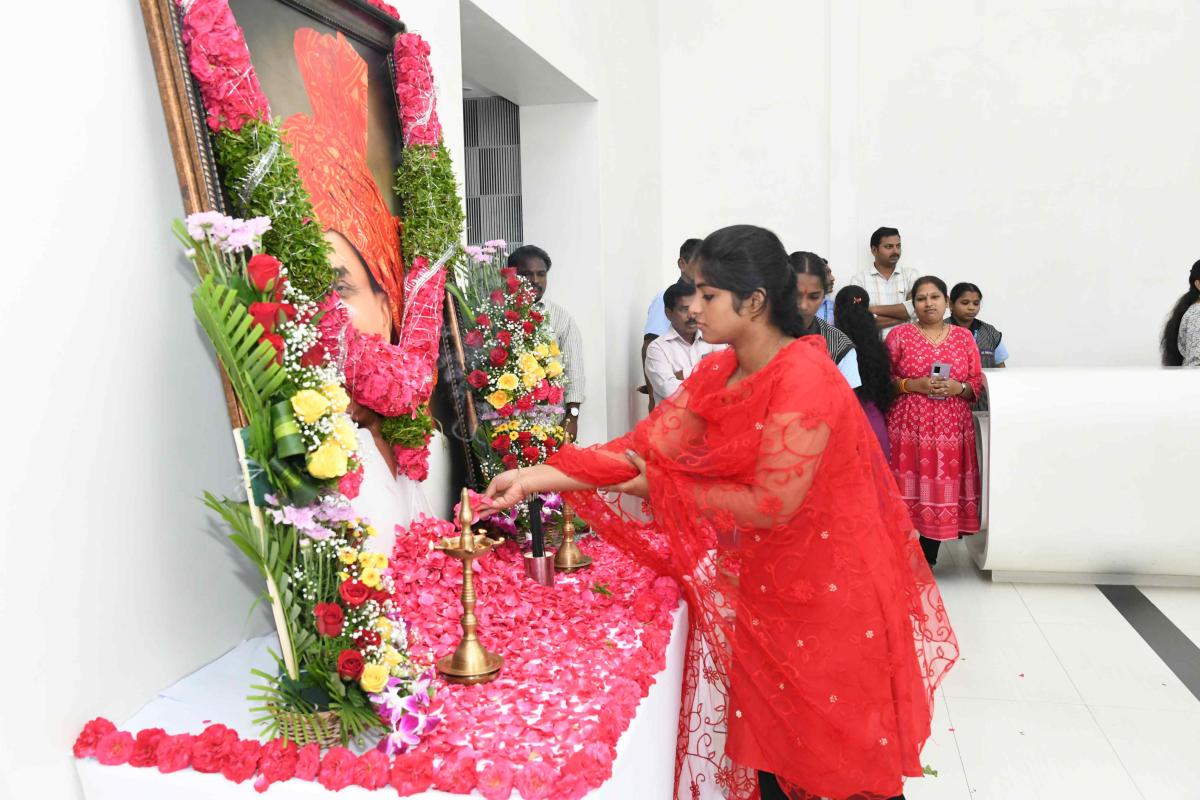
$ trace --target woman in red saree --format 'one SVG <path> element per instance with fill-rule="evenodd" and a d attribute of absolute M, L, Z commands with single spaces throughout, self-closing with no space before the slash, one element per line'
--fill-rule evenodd
<path fill-rule="evenodd" d="M 728 698 L 726 753 L 735 767 L 716 776 L 732 798 L 768 797 L 891 798 L 901 793 L 903 777 L 921 775 L 920 750 L 929 734 L 934 689 L 957 657 L 957 642 L 882 453 L 852 391 L 815 336 L 798 339 L 796 288 L 782 244 L 772 232 L 751 226 L 732 226 L 709 235 L 699 251 L 697 318 L 705 340 L 732 346 L 703 360 L 678 391 L 627 436 L 593 449 L 566 448 L 543 466 L 500 474 L 487 491 L 503 508 L 541 491 L 564 490 L 578 512 L 607 540 L 680 583 L 688 603 L 693 636 L 702 634 Z M 641 523 L 621 511 L 596 490 L 604 488 L 645 497 L 651 519 Z M 685 681 L 684 715 L 696 687 Z"/>

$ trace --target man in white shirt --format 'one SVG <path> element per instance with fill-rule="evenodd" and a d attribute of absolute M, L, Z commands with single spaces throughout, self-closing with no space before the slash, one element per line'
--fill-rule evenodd
<path fill-rule="evenodd" d="M 536 294 L 537 302 L 544 312 L 560 348 L 567 382 L 564 395 L 564 403 L 566 415 L 562 425 L 573 441 L 577 439 L 580 408 L 584 400 L 585 380 L 582 336 L 579 328 L 568 312 L 561 306 L 544 298 L 551 261 L 547 252 L 541 248 L 533 245 L 525 245 L 513 251 L 508 258 L 508 266 L 515 267 L 520 275 L 529 281 Z"/>
<path fill-rule="evenodd" d="M 912 301 L 909 295 L 913 284 L 919 276 L 915 270 L 898 267 L 901 256 L 901 240 L 898 228 L 880 227 L 871 236 L 870 247 L 873 258 L 872 267 L 851 277 L 847 284 L 861 286 L 870 296 L 870 312 L 875 315 L 877 325 L 883 333 L 895 326 L 916 319 Z"/>
<path fill-rule="evenodd" d="M 705 355 L 723 348 L 703 341 L 698 332 L 695 318 L 689 309 L 696 290 L 694 285 L 681 280 L 664 291 L 663 310 L 671 328 L 648 344 L 644 366 L 651 390 L 656 404 L 671 396 Z"/>

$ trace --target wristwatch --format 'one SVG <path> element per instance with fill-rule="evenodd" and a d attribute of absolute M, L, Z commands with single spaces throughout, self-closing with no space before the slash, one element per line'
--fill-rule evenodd
<path fill-rule="evenodd" d="M 572 418 L 577 418 L 580 412 L 578 407 L 573 406 L 568 409 L 567 412 Z"/>

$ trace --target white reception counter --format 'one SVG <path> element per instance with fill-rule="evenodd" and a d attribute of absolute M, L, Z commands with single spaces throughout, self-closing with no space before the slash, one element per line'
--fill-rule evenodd
<path fill-rule="evenodd" d="M 994 580 L 1183 585 L 1200 584 L 1200 369 L 1118 368 L 1024 368 L 988 371 L 992 413 L 982 419 L 985 447 L 985 531 L 967 541 L 979 567 L 992 571 Z"/>

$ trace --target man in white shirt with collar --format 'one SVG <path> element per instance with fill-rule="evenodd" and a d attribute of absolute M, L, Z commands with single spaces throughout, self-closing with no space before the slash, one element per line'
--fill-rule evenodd
<path fill-rule="evenodd" d="M 704 342 L 698 331 L 695 318 L 689 307 L 697 289 L 693 284 L 681 280 L 664 291 L 663 299 L 664 312 L 670 323 L 670 328 L 663 334 L 649 343 L 646 351 L 645 370 L 656 405 L 671 396 L 688 376 L 703 357 L 724 347 Z"/>
<path fill-rule="evenodd" d="M 877 325 L 884 334 L 893 326 L 916 320 L 912 301 L 909 295 L 913 284 L 919 276 L 915 270 L 898 267 L 901 256 L 901 240 L 898 228 L 880 227 L 871 236 L 870 247 L 874 262 L 872 267 L 851 277 L 848 284 L 860 286 L 868 292 L 871 304 L 868 310 L 875 315 Z"/>

